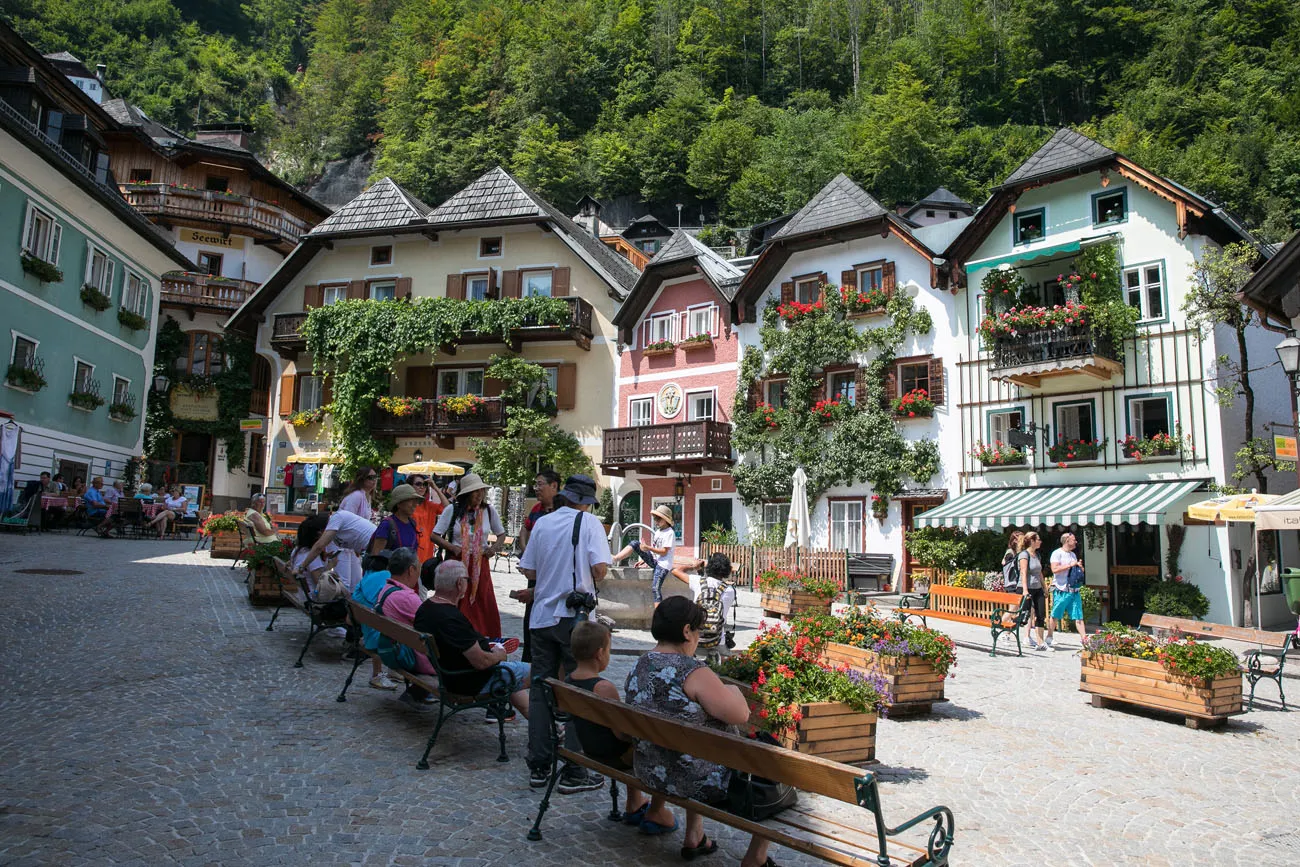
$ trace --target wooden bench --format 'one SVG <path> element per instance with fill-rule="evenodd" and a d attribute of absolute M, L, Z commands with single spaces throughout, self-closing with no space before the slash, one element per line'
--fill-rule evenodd
<path fill-rule="evenodd" d="M 372 609 L 354 600 L 348 601 L 351 620 L 358 625 L 374 629 L 395 642 L 427 656 L 435 670 L 436 677 L 389 667 L 407 681 L 437 697 L 438 718 L 423 754 L 416 767 L 422 770 L 429 769 L 428 757 L 445 722 L 458 713 L 475 708 L 494 711 L 498 721 L 500 751 L 497 762 L 507 762 L 505 727 L 505 719 L 512 710 L 509 699 L 514 690 L 498 688 L 484 696 L 463 696 L 442 688 L 448 675 L 471 674 L 473 670 L 456 670 L 444 669 L 439 660 L 434 638 L 407 625 L 377 613 Z M 368 657 L 363 654 L 356 660 L 336 701 L 346 702 L 346 693 L 358 668 Z"/>
<path fill-rule="evenodd" d="M 852 766 L 766 744 L 724 732 L 690 725 L 677 719 L 604 698 L 549 678 L 547 696 L 558 715 L 584 719 L 654 744 L 792 786 L 799 790 L 863 808 L 865 822 L 860 829 L 820 812 L 805 798 L 793 807 L 761 823 L 746 819 L 718 807 L 650 789 L 632 774 L 618 770 L 564 748 L 558 725 L 553 726 L 554 759 L 550 779 L 528 840 L 541 840 L 540 826 L 560 772 L 560 759 L 580 764 L 610 778 L 614 807 L 608 818 L 618 818 L 616 780 L 635 787 L 711 819 L 788 848 L 838 865 L 896 867 L 946 864 L 953 839 L 953 815 L 947 807 L 934 807 L 894 828 L 888 828 L 883 817 L 878 783 L 873 773 Z M 933 817 L 935 821 L 925 848 L 889 839 Z"/>
<path fill-rule="evenodd" d="M 847 560 L 847 590 L 851 593 L 865 591 L 866 582 L 872 580 L 876 581 L 876 590 L 880 591 L 885 581 L 892 581 L 895 562 L 894 555 L 888 554 L 850 553 Z"/>
<path fill-rule="evenodd" d="M 293 667 L 302 668 L 306 651 L 318 633 L 326 629 L 347 626 L 347 608 L 344 600 L 338 600 L 327 603 L 319 603 L 313 600 L 305 579 L 294 572 L 288 563 L 279 558 L 274 558 L 273 564 L 281 583 L 281 599 L 265 631 L 272 631 L 281 610 L 287 605 L 300 611 L 308 618 L 310 625 L 309 635 Z M 289 591 L 285 586 L 296 586 L 297 590 Z"/>
<path fill-rule="evenodd" d="M 1259 648 L 1246 651 L 1243 655 L 1247 667 L 1243 673 L 1250 685 L 1249 710 L 1253 710 L 1253 697 L 1256 685 L 1260 679 L 1273 679 L 1277 684 L 1283 709 L 1287 710 L 1282 681 L 1287 652 L 1293 646 L 1294 634 L 1269 632 L 1261 630 L 1144 613 L 1141 618 L 1140 625 L 1154 630 L 1163 629 L 1188 635 L 1224 638 L 1259 644 Z M 1271 661 L 1265 668 L 1265 660 Z"/>
<path fill-rule="evenodd" d="M 1019 629 L 1028 624 L 1032 613 L 1031 599 L 1018 594 L 954 587 L 947 585 L 932 585 L 928 593 L 903 595 L 895 612 L 900 622 L 906 623 L 909 618 L 919 618 L 923 624 L 928 626 L 927 618 L 933 618 L 990 627 L 993 640 L 990 656 L 996 656 L 997 641 L 1002 633 L 1011 633 L 1015 637 L 1018 656 L 1023 656 Z"/>

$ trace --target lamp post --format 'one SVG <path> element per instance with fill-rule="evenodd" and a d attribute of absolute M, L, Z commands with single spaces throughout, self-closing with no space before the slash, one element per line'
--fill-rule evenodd
<path fill-rule="evenodd" d="M 1293 419 L 1293 432 L 1300 442 L 1300 416 L 1297 412 L 1296 397 L 1296 391 L 1297 377 L 1300 372 L 1300 338 L 1292 334 L 1280 342 L 1275 349 L 1280 363 L 1289 380 L 1290 388 L 1289 400 Z M 1296 461 L 1298 479 L 1300 479 L 1300 461 Z"/>
<path fill-rule="evenodd" d="M 423 453 L 421 449 L 417 449 L 414 453 L 414 461 L 419 462 L 423 461 Z"/>
<path fill-rule="evenodd" d="M 164 374 L 158 374 L 153 377 L 152 387 L 155 393 L 162 394 L 166 393 L 170 384 L 170 379 Z"/>

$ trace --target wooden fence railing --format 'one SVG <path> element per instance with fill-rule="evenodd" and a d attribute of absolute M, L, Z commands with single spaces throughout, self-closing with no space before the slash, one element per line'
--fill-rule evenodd
<path fill-rule="evenodd" d="M 770 570 L 783 571 L 800 571 L 816 577 L 830 578 L 837 581 L 842 588 L 846 585 L 848 552 L 844 550 L 830 550 L 792 547 L 788 548 L 762 547 L 743 545 L 721 545 L 705 543 L 700 546 L 700 557 L 707 559 L 712 553 L 722 553 L 730 559 L 733 567 L 733 579 L 738 586 L 752 587 L 756 575 Z"/>

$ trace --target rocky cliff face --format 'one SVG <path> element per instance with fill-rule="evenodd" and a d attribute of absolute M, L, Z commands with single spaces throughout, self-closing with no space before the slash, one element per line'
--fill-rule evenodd
<path fill-rule="evenodd" d="M 374 153 L 368 151 L 342 159 L 327 162 L 319 179 L 307 188 L 306 193 L 327 206 L 336 208 L 351 200 L 365 189 L 374 163 Z"/>

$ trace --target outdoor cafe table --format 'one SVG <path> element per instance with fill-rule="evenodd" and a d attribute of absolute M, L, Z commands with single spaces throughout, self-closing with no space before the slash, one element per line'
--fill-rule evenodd
<path fill-rule="evenodd" d="M 41 495 L 41 509 L 50 509 L 61 508 L 67 511 L 74 511 L 84 503 L 83 498 L 77 497 L 63 497 L 51 495 Z M 142 512 L 146 518 L 152 519 L 164 508 L 163 504 L 157 503 L 143 503 Z M 108 504 L 107 516 L 111 516 L 115 513 L 117 504 L 113 502 Z"/>

